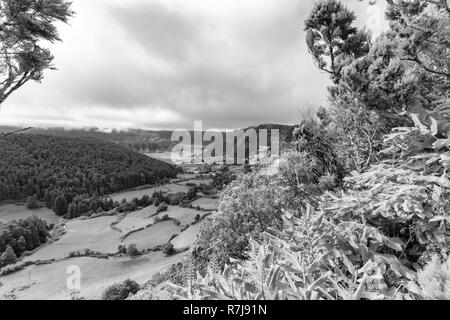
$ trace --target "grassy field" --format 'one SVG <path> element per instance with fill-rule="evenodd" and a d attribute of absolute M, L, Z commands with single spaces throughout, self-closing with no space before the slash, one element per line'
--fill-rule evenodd
<path fill-rule="evenodd" d="M 157 187 L 153 187 L 145 189 L 139 190 L 132 190 L 119 193 L 109 196 L 115 201 L 121 202 L 124 198 L 129 202 L 136 198 L 141 198 L 146 195 L 151 197 L 155 191 L 159 191 L 171 193 L 186 192 L 190 189 L 183 185 L 179 185 L 174 183 L 170 183 L 163 186 Z"/>
<path fill-rule="evenodd" d="M 6 223 L 15 220 L 25 219 L 34 215 L 46 221 L 50 224 L 52 223 L 56 223 L 60 218 L 54 214 L 53 210 L 46 208 L 42 208 L 33 210 L 27 209 L 25 205 L 0 205 L 0 223 Z"/>
<path fill-rule="evenodd" d="M 31 266 L 5 277 L 0 278 L 0 299 L 16 299 L 61 300 L 70 299 L 71 290 L 67 288 L 67 280 L 70 275 L 67 271 L 69 266 L 76 266 L 80 268 L 81 274 L 81 288 L 79 296 L 88 299 L 99 299 L 103 291 L 109 286 L 114 283 L 121 282 L 127 279 L 131 279 L 141 284 L 143 284 L 150 279 L 158 272 L 162 271 L 172 264 L 180 262 L 184 256 L 184 253 L 169 257 L 165 257 L 161 252 L 155 252 L 136 258 L 125 257 L 108 259 L 99 259 L 86 257 L 69 259 L 47 265 Z"/>
<path fill-rule="evenodd" d="M 206 212 L 187 208 L 183 208 L 176 206 L 170 206 L 168 210 L 169 211 L 159 213 L 158 216 L 160 218 L 166 214 L 171 218 L 175 219 L 181 222 L 182 225 L 189 225 L 195 221 L 195 218 L 198 213 L 201 217 L 208 213 Z"/>
<path fill-rule="evenodd" d="M 191 204 L 193 207 L 197 207 L 198 206 L 203 209 L 208 210 L 213 210 L 217 209 L 218 201 L 218 199 L 202 198 L 201 198 L 192 202 Z"/>
<path fill-rule="evenodd" d="M 132 234 L 123 240 L 123 244 L 127 246 L 131 244 L 136 244 L 138 250 L 146 250 L 154 248 L 155 246 L 162 245 L 168 242 L 172 235 L 181 233 L 181 227 L 175 225 L 173 221 L 164 221 L 151 226 L 150 227 Z"/>
<path fill-rule="evenodd" d="M 124 233 L 137 229 L 142 228 L 147 226 L 153 222 L 152 216 L 156 214 L 157 207 L 153 206 L 149 206 L 141 210 L 136 211 L 128 214 L 121 222 L 114 226 L 118 228 Z"/>
<path fill-rule="evenodd" d="M 67 257 L 71 251 L 89 249 L 105 253 L 116 253 L 119 243 L 120 233 L 111 229 L 110 226 L 111 222 L 115 221 L 117 217 L 101 217 L 97 218 L 84 220 L 71 221 L 66 224 L 66 234 L 59 240 L 46 246 L 30 255 L 25 258 L 26 261 L 31 261 L 57 259 Z"/>
<path fill-rule="evenodd" d="M 174 246 L 175 249 L 181 249 L 189 247 L 194 243 L 200 230 L 201 226 L 202 223 L 198 223 L 192 226 L 191 226 L 186 230 L 174 239 L 171 241 Z"/>

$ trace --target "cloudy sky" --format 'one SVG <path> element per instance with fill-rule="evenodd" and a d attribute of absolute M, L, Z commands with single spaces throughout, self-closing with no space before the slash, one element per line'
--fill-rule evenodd
<path fill-rule="evenodd" d="M 325 103 L 326 97 L 327 76 L 315 69 L 304 42 L 303 22 L 313 5 L 313 1 L 306 0 L 74 0 L 73 9 L 78 13 L 68 25 L 60 25 L 63 42 L 51 46 L 58 71 L 47 71 L 43 83 L 29 83 L 8 99 L 0 108 L 0 124 L 17 125 L 116 128 L 120 129 L 133 128 L 157 129 L 174 128 L 192 128 L 194 120 L 202 120 L 205 128 L 234 128 L 263 123 L 295 123 L 299 118 L 298 110 L 304 105 Z M 360 25 L 375 25 L 382 17 L 382 12 L 356 0 L 343 0 L 358 13 Z"/>

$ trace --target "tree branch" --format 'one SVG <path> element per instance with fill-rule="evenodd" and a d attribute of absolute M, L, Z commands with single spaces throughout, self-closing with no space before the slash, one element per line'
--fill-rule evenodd
<path fill-rule="evenodd" d="M 18 130 L 12 132 L 6 133 L 0 136 L 0 139 L 3 139 L 11 135 L 22 132 L 32 129 L 32 127 L 27 127 L 29 128 L 26 128 Z"/>

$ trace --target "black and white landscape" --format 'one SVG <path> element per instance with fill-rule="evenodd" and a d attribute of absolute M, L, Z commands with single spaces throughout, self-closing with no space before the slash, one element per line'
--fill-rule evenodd
<path fill-rule="evenodd" d="M 245 0 L 72 0 L 0 0 L 0 300 L 448 300 L 450 295 L 450 0 Z M 265 307 L 239 310 L 243 315 L 265 313 Z M 191 306 L 186 315 L 202 311 Z"/>

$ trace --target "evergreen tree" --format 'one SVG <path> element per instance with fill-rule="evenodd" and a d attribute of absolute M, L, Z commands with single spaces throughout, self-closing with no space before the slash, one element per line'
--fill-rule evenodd
<path fill-rule="evenodd" d="M 333 81 L 338 84 L 341 74 L 342 67 L 343 67 L 356 59 L 365 55 L 368 51 L 370 47 L 370 37 L 368 32 L 364 30 L 358 30 L 353 24 L 356 19 L 355 14 L 340 2 L 336 0 L 323 0 L 315 4 L 314 8 L 305 22 L 305 31 L 307 31 L 306 41 L 310 52 L 317 66 L 322 70 L 330 74 Z"/>
<path fill-rule="evenodd" d="M 53 0 L 49 1 L 35 0 L 0 0 L 0 37 L 1 41 L 0 62 L 0 105 L 14 92 L 30 80 L 38 81 L 42 80 L 44 70 L 49 69 L 53 69 L 52 61 L 53 57 L 49 50 L 41 47 L 42 40 L 53 42 L 60 40 L 55 24 L 57 22 L 67 22 L 70 17 L 73 13 L 70 9 L 70 2 L 63 0 Z"/>
<path fill-rule="evenodd" d="M 27 209 L 37 209 L 38 207 L 38 203 L 37 196 L 35 193 L 34 195 L 28 198 L 26 205 Z"/>
<path fill-rule="evenodd" d="M 67 201 L 64 195 L 60 195 L 56 197 L 54 203 L 54 210 L 57 216 L 64 216 L 67 212 Z"/>

